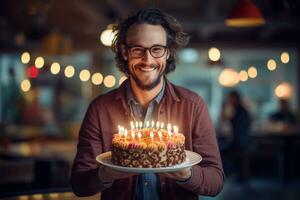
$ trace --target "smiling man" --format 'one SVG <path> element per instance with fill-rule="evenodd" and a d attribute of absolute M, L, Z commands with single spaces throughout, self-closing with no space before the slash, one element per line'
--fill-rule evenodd
<path fill-rule="evenodd" d="M 164 13 L 160 9 L 151 8 L 142 10 L 126 19 L 120 21 L 115 28 L 117 32 L 112 48 L 116 55 L 116 61 L 118 68 L 129 77 L 119 88 L 98 97 L 91 103 L 86 114 L 80 130 L 76 157 L 72 168 L 71 181 L 74 193 L 80 196 L 88 196 L 101 191 L 101 199 L 135 199 L 140 200 L 173 199 L 198 199 L 199 195 L 215 196 L 222 190 L 224 176 L 214 129 L 212 125 L 206 105 L 200 96 L 184 88 L 174 85 L 168 81 L 165 75 L 174 70 L 176 66 L 176 50 L 188 43 L 188 36 L 183 32 L 180 24 L 171 16 Z M 199 153 L 203 158 L 202 162 L 197 165 L 174 172 L 166 173 L 152 173 L 138 174 L 121 172 L 99 165 L 94 158 L 104 152 L 111 150 L 112 135 L 117 132 L 118 124 L 127 124 L 131 121 L 153 121 L 176 123 L 186 138 L 185 149 Z"/>

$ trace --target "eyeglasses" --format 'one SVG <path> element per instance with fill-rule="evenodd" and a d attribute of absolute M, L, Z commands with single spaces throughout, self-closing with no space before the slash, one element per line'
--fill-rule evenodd
<path fill-rule="evenodd" d="M 165 52 L 166 54 L 167 47 L 162 45 L 155 45 L 149 48 L 147 48 L 140 46 L 130 46 L 126 45 L 127 48 L 131 57 L 134 58 L 140 58 L 144 56 L 147 50 L 149 50 L 151 56 L 155 58 L 159 58 L 163 56 L 164 56 Z"/>

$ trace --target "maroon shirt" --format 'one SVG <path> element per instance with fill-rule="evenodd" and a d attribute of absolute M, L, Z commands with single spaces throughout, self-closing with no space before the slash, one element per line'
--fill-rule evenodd
<path fill-rule="evenodd" d="M 186 139 L 185 144 L 186 149 L 199 153 L 204 159 L 197 165 L 193 166 L 193 177 L 186 183 L 179 183 L 175 180 L 160 177 L 161 199 L 184 200 L 198 199 L 198 195 L 202 195 L 215 196 L 222 190 L 224 175 L 214 129 L 208 112 L 207 107 L 202 98 L 195 93 L 181 87 L 175 86 L 166 80 L 166 92 L 159 106 L 158 115 L 157 120 L 163 122 L 179 126 L 180 132 L 184 134 Z M 77 147 L 77 154 L 74 161 L 71 174 L 71 183 L 74 193 L 79 196 L 88 196 L 100 192 L 102 200 L 111 199 L 133 199 L 135 191 L 135 185 L 137 180 L 137 176 L 114 181 L 111 187 L 107 188 L 102 183 L 98 176 L 98 169 L 99 165 L 95 159 L 97 155 L 111 150 L 112 135 L 118 132 L 118 125 L 124 126 L 129 125 L 132 119 L 129 107 L 126 102 L 126 85 L 130 83 L 127 79 L 119 88 L 97 98 L 90 104 L 80 129 L 79 140 Z"/>

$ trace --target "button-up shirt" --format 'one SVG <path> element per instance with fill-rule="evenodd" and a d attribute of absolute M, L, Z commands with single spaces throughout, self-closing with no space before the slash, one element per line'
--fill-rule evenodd
<path fill-rule="evenodd" d="M 157 118 L 158 121 L 170 122 L 177 125 L 185 136 L 185 149 L 199 153 L 203 158 L 201 162 L 193 166 L 193 174 L 189 183 L 178 184 L 178 181 L 159 176 L 160 194 L 161 200 L 199 200 L 198 195 L 202 195 L 215 196 L 221 191 L 224 179 L 224 175 L 215 133 L 208 111 L 206 104 L 200 96 L 195 93 L 171 83 L 165 79 L 165 91 L 162 99 L 160 103 Z M 80 129 L 76 157 L 72 166 L 71 179 L 71 185 L 74 193 L 79 196 L 89 196 L 101 191 L 101 199 L 106 200 L 112 199 L 117 200 L 134 199 L 136 192 L 136 185 L 138 176 L 134 176 L 122 179 L 114 180 L 112 186 L 107 188 L 99 177 L 99 164 L 96 160 L 95 157 L 104 152 L 111 151 L 111 144 L 113 135 L 118 131 L 117 128 L 119 124 L 128 124 L 132 119 L 126 97 L 126 86 L 131 83 L 127 79 L 120 87 L 96 98 L 92 101 L 86 113 Z"/>
<path fill-rule="evenodd" d="M 134 97 L 130 84 L 128 84 L 126 89 L 127 93 L 127 101 L 131 111 L 132 118 L 136 121 L 143 121 L 145 125 L 146 122 L 156 121 L 157 119 L 158 106 L 164 94 L 165 88 L 165 82 L 164 80 L 163 85 L 163 86 L 161 90 L 158 94 L 149 104 L 144 114 L 142 107 L 139 102 L 138 103 Z M 159 184 L 157 184 L 157 178 L 155 174 L 153 173 L 144 173 L 140 175 L 139 175 L 137 184 L 136 189 L 137 193 L 136 194 L 136 199 L 139 200 L 158 200 L 160 199 L 159 188 Z"/>

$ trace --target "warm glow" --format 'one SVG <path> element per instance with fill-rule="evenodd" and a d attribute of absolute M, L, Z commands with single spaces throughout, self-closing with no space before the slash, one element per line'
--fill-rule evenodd
<path fill-rule="evenodd" d="M 41 194 L 33 194 L 32 197 L 34 200 L 39 200 L 43 199 L 43 195 Z"/>
<path fill-rule="evenodd" d="M 66 77 L 69 78 L 73 77 L 75 73 L 75 70 L 73 66 L 69 65 L 65 68 L 64 72 Z"/>
<path fill-rule="evenodd" d="M 103 75 L 101 73 L 97 72 L 98 73 L 94 73 L 92 76 L 92 83 L 96 85 L 100 85 L 103 81 Z"/>
<path fill-rule="evenodd" d="M 270 71 L 274 71 L 276 68 L 277 67 L 276 62 L 274 59 L 269 59 L 267 63 L 267 66 Z"/>
<path fill-rule="evenodd" d="M 109 75 L 105 77 L 104 80 L 104 84 L 107 88 L 111 88 L 112 87 L 116 84 L 116 80 L 114 76 L 113 75 Z"/>
<path fill-rule="evenodd" d="M 234 69 L 230 68 L 226 68 L 220 73 L 219 78 L 219 82 L 222 86 L 227 87 L 233 87 L 239 83 L 239 76 L 238 74 Z"/>
<path fill-rule="evenodd" d="M 120 85 L 128 78 L 126 76 L 122 76 L 119 80 L 119 85 Z"/>
<path fill-rule="evenodd" d="M 40 69 L 41 68 L 44 66 L 44 58 L 42 57 L 37 57 L 35 60 L 35 66 Z"/>
<path fill-rule="evenodd" d="M 249 80 L 248 79 L 248 73 L 244 70 L 243 70 L 239 72 L 238 77 L 239 75 L 239 80 L 244 82 L 245 81 Z"/>
<path fill-rule="evenodd" d="M 288 99 L 292 96 L 293 90 L 293 89 L 290 83 L 286 82 L 283 82 L 279 84 L 275 89 L 275 95 L 279 98 L 284 99 Z"/>
<path fill-rule="evenodd" d="M 208 51 L 208 55 L 210 60 L 214 61 L 214 62 L 219 60 L 221 56 L 221 54 L 219 50 L 220 49 L 218 49 L 214 47 L 210 48 Z"/>
<path fill-rule="evenodd" d="M 58 199 L 59 195 L 58 193 L 49 193 L 50 200 L 51 199 Z"/>
<path fill-rule="evenodd" d="M 27 195 L 22 195 L 18 197 L 18 200 L 29 200 L 29 196 Z"/>
<path fill-rule="evenodd" d="M 80 72 L 79 76 L 80 80 L 86 82 L 84 81 L 88 81 L 90 78 L 90 74 L 89 70 L 85 69 L 84 69 Z"/>
<path fill-rule="evenodd" d="M 30 59 L 30 54 L 28 52 L 23 52 L 25 53 L 22 53 L 21 57 L 21 61 L 24 65 L 25 64 L 29 63 Z"/>
<path fill-rule="evenodd" d="M 28 92 L 30 90 L 31 86 L 31 84 L 29 80 L 27 79 L 26 79 L 22 81 L 21 84 L 21 88 L 23 92 Z"/>
<path fill-rule="evenodd" d="M 54 74 L 58 74 L 60 72 L 60 68 L 61 68 L 59 63 L 56 62 L 52 63 L 52 64 L 50 68 L 51 73 Z"/>
<path fill-rule="evenodd" d="M 22 142 L 22 144 L 21 142 L 19 148 L 21 155 L 26 156 L 28 156 L 29 155 L 31 151 L 30 152 L 30 147 L 27 143 L 23 142 L 25 143 Z"/>
<path fill-rule="evenodd" d="M 257 75 L 257 70 L 254 66 L 250 66 L 252 67 L 249 67 L 248 72 L 248 76 L 251 78 L 255 78 Z"/>
<path fill-rule="evenodd" d="M 262 18 L 238 18 L 236 19 L 229 19 L 225 20 L 225 24 L 228 26 L 233 27 L 251 27 L 260 26 L 265 24 L 265 20 Z"/>
<path fill-rule="evenodd" d="M 286 64 L 287 63 L 289 62 L 290 58 L 289 53 L 287 52 L 282 52 L 281 55 L 281 62 Z"/>
<path fill-rule="evenodd" d="M 105 30 L 101 33 L 100 39 L 103 45 L 107 46 L 111 46 L 113 39 L 115 35 L 116 34 L 112 32 L 114 31 L 110 28 L 109 28 Z"/>

